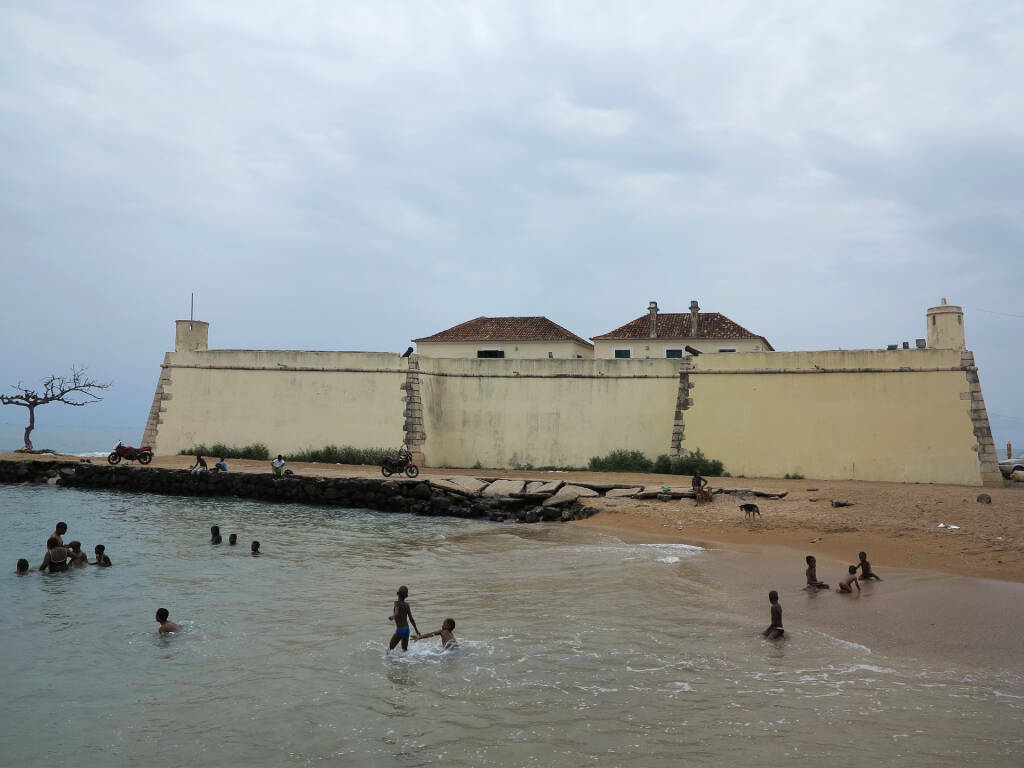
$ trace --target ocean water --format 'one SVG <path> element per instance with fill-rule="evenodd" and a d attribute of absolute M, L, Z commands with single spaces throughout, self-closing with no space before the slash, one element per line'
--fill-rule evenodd
<path fill-rule="evenodd" d="M 127 445 L 138 445 L 144 430 L 140 427 L 72 426 L 51 425 L 41 418 L 42 411 L 37 411 L 37 426 L 30 435 L 35 449 L 52 449 L 58 452 L 86 456 L 106 456 L 120 440 Z M 16 450 L 23 446 L 25 423 L 21 422 L 0 423 L 0 453 Z"/>
<path fill-rule="evenodd" d="M 512 525 L 289 505 L 80 491 L 49 486 L 0 487 L 0 530 L 9 573 L 0 579 L 0 756 L 8 765 L 48 765 L 71 756 L 80 764 L 173 766 L 266 765 L 481 766 L 678 765 L 750 766 L 808 759 L 828 765 L 1019 766 L 1024 762 L 1024 682 L 1018 674 L 968 672 L 885 656 L 865 646 L 788 623 L 788 639 L 774 644 L 760 638 L 768 608 L 751 617 L 704 568 L 714 553 L 678 544 L 634 544 L 576 525 Z M 62 518 L 71 524 L 66 540 L 105 544 L 115 567 L 19 577 L 12 573 L 18 556 L 39 565 L 49 531 Z M 442 652 L 437 638 L 411 645 L 408 653 L 385 654 L 395 589 L 406 583 L 419 629 L 435 631 L 446 617 L 455 618 L 459 649 Z M 165 606 L 186 631 L 159 638 L 153 614 Z M 210 524 L 240 535 L 239 547 L 208 545 Z M 265 554 L 251 558 L 249 541 L 259 539 Z"/>

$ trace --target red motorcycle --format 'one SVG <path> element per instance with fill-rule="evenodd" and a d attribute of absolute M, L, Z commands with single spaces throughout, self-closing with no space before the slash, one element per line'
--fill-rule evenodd
<path fill-rule="evenodd" d="M 138 448 L 130 446 L 124 446 L 122 442 L 119 442 L 114 451 L 109 454 L 107 458 L 108 462 L 112 465 L 116 465 L 123 459 L 131 461 L 138 460 L 140 464 L 147 465 L 152 461 L 153 457 L 152 446 L 146 446 Z"/>
<path fill-rule="evenodd" d="M 409 450 L 403 446 L 397 457 L 393 457 L 387 456 L 382 459 L 381 466 L 381 470 L 384 477 L 389 477 L 393 474 L 400 474 L 404 472 L 408 478 L 414 478 L 418 476 L 419 472 L 418 468 L 413 462 L 413 458 Z"/>

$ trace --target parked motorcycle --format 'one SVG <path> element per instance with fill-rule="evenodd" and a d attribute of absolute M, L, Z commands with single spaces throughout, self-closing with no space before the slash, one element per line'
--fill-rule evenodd
<path fill-rule="evenodd" d="M 116 465 L 123 459 L 131 461 L 137 460 L 140 464 L 147 465 L 153 460 L 153 453 L 151 445 L 138 448 L 131 446 L 126 446 L 120 441 L 113 451 L 107 457 L 108 462 L 112 465 Z"/>
<path fill-rule="evenodd" d="M 402 449 L 396 457 L 387 456 L 382 459 L 381 466 L 381 470 L 384 477 L 389 477 L 393 474 L 400 474 L 404 472 L 408 478 L 413 478 L 417 477 L 419 473 L 419 469 L 413 462 L 413 458 L 409 450 L 404 445 Z"/>

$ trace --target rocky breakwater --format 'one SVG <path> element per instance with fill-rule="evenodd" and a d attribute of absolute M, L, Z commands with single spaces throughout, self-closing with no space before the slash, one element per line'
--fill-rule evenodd
<path fill-rule="evenodd" d="M 0 461 L 0 483 L 27 483 L 52 482 L 65 487 L 114 490 L 188 496 L 248 498 L 287 503 L 292 502 L 360 508 L 425 515 L 439 515 L 513 522 L 567 521 L 587 518 L 599 510 L 586 506 L 585 499 L 601 496 L 602 491 L 614 487 L 569 485 L 561 481 L 536 481 L 456 476 L 415 481 L 393 478 L 327 478 L 297 475 L 278 477 L 268 474 L 206 472 L 194 474 L 187 470 L 96 465 L 85 463 Z"/>

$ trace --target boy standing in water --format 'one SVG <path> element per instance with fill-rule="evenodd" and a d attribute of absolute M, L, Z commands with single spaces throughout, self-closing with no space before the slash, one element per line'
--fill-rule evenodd
<path fill-rule="evenodd" d="M 778 601 L 778 595 L 777 591 L 773 590 L 769 592 L 769 599 L 771 606 L 771 623 L 763 633 L 766 638 L 772 640 L 782 637 L 784 634 L 784 630 L 782 622 L 782 611 L 781 606 Z"/>
<path fill-rule="evenodd" d="M 859 554 L 859 564 L 856 566 L 861 569 L 861 573 L 860 580 L 866 580 L 873 579 L 881 581 L 879 576 L 873 572 L 870 562 L 867 561 L 866 557 L 866 553 L 862 551 Z"/>
<path fill-rule="evenodd" d="M 829 585 L 818 580 L 816 574 L 816 558 L 809 554 L 806 558 L 807 566 L 806 573 L 807 585 L 804 589 L 828 589 Z"/>
<path fill-rule="evenodd" d="M 418 634 L 413 638 L 417 641 L 429 638 L 436 636 L 440 636 L 442 641 L 442 647 L 446 650 L 457 648 L 458 644 L 453 633 L 455 627 L 455 623 L 453 619 L 447 617 L 444 621 L 440 630 L 423 635 Z"/>
<path fill-rule="evenodd" d="M 174 622 L 169 621 L 169 611 L 163 607 L 157 610 L 155 617 L 160 626 L 158 631 L 162 635 L 173 633 L 181 632 L 182 628 Z"/>
<path fill-rule="evenodd" d="M 407 651 L 410 635 L 409 622 L 419 635 L 418 628 L 411 612 L 411 606 L 404 601 L 408 594 L 408 588 L 403 585 L 397 591 L 398 600 L 394 603 L 393 612 L 388 621 L 394 621 L 396 625 L 395 631 L 390 641 L 389 652 L 401 642 L 403 651 Z"/>

